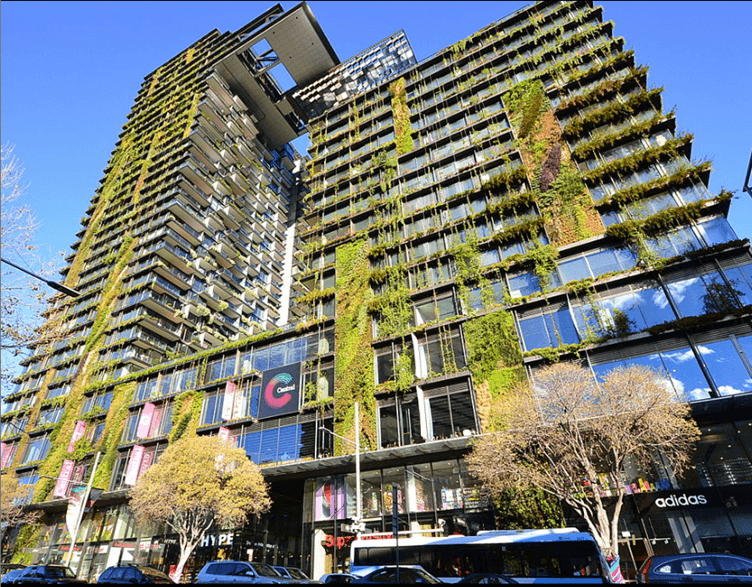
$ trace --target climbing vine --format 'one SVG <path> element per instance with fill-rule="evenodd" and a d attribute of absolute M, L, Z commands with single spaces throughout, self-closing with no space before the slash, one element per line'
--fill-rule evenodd
<path fill-rule="evenodd" d="M 397 149 L 397 154 L 400 155 L 410 152 L 413 148 L 413 142 L 411 134 L 410 111 L 407 102 L 407 98 L 405 86 L 405 80 L 401 77 L 391 83 L 389 88 L 392 98 L 392 109 L 394 118 L 395 134 L 395 141 Z"/>
<path fill-rule="evenodd" d="M 368 307 L 373 295 L 369 283 L 370 267 L 367 241 L 362 238 L 339 245 L 336 250 L 337 291 L 335 333 L 335 401 L 334 418 L 335 433 L 344 437 L 351 437 L 354 430 L 354 402 L 360 403 L 360 418 L 361 442 L 364 449 L 377 447 L 374 389 L 375 383 L 374 378 L 371 323 Z M 335 443 L 336 451 L 341 452 L 344 448 L 338 438 Z"/>

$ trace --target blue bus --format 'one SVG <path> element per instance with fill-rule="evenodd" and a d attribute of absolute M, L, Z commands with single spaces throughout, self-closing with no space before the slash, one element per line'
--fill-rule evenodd
<path fill-rule="evenodd" d="M 612 583 L 606 560 L 592 535 L 573 528 L 563 529 L 483 531 L 474 536 L 453 535 L 442 537 L 378 538 L 363 537 L 351 543 L 350 572 L 362 576 L 384 565 L 418 565 L 444 582 L 454 582 L 471 573 L 496 573 L 510 577 L 520 583 Z"/>

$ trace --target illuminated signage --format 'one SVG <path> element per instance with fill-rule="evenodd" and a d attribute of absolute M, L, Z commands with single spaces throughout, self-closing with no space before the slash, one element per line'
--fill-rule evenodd
<path fill-rule="evenodd" d="M 300 398 L 300 363 L 297 363 L 271 370 L 265 371 L 262 378 L 261 393 L 259 401 L 258 419 L 262 419 L 297 412 L 299 408 Z"/>

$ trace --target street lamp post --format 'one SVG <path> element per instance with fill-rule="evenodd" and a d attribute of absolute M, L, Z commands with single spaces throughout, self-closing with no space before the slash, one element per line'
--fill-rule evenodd
<path fill-rule="evenodd" d="M 71 297 L 79 297 L 80 292 L 54 281 L 44 279 L 44 278 L 9 261 L 4 258 L 0 258 L 1 261 L 45 283 L 50 287 L 62 293 Z"/>

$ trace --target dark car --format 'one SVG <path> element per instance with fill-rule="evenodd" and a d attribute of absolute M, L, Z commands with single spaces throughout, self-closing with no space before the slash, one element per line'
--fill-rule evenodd
<path fill-rule="evenodd" d="M 16 577 L 26 568 L 26 565 L 20 564 L 3 564 L 1 569 L 0 584 L 9 584 L 14 582 Z"/>
<path fill-rule="evenodd" d="M 325 583 L 346 584 L 350 584 L 356 579 L 360 578 L 359 575 L 348 573 L 330 573 L 321 576 L 318 582 Z"/>
<path fill-rule="evenodd" d="M 637 582 L 642 583 L 719 583 L 723 582 L 746 583 L 752 583 L 752 560 L 735 555 L 716 553 L 698 553 L 696 554 L 684 554 L 657 556 L 649 557 L 642 565 L 637 575 Z"/>
<path fill-rule="evenodd" d="M 123 564 L 109 567 L 99 575 L 97 583 L 130 584 L 136 583 L 149 584 L 173 584 L 175 583 L 167 574 L 152 567 L 140 565 Z"/>
<path fill-rule="evenodd" d="M 457 583 L 484 584 L 517 584 L 517 581 L 510 577 L 494 573 L 472 573 L 465 576 Z"/>
<path fill-rule="evenodd" d="M 386 566 L 373 571 L 360 578 L 352 580 L 352 584 L 371 583 L 416 583 L 439 584 L 443 582 L 423 569 L 421 566 Z"/>
<path fill-rule="evenodd" d="M 20 573 L 15 578 L 14 584 L 88 584 L 84 579 L 77 579 L 74 573 L 69 567 L 62 565 L 33 565 L 27 567 Z"/>

